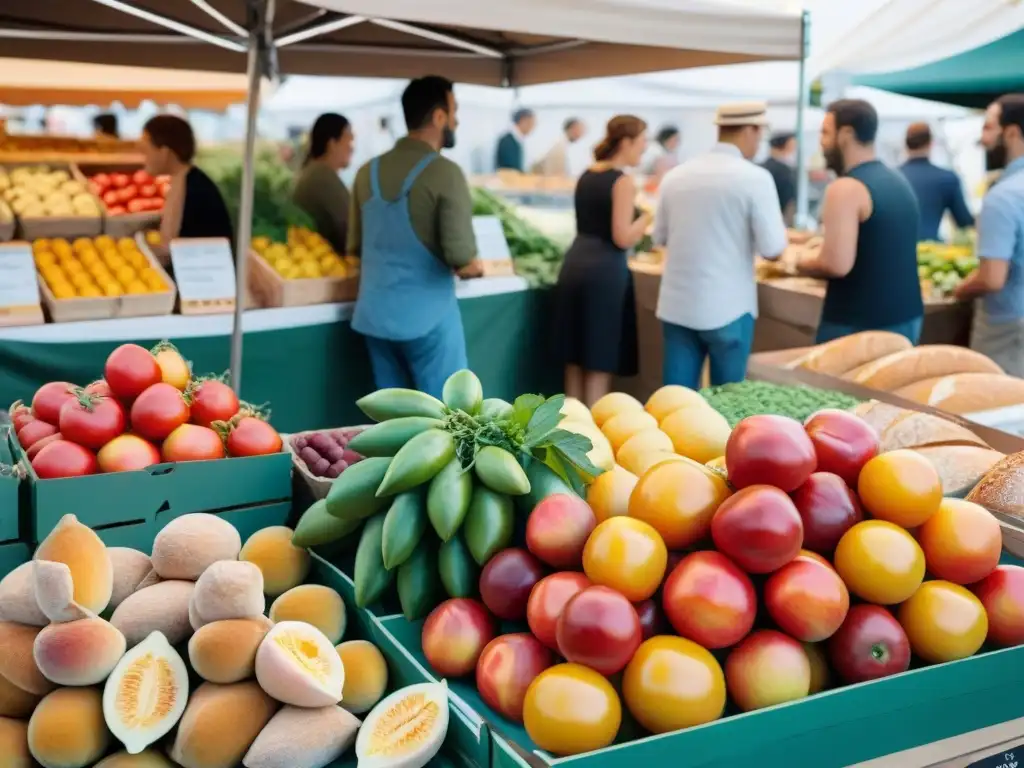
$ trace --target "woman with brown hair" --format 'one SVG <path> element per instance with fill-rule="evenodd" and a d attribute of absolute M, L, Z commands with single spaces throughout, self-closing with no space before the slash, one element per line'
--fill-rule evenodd
<path fill-rule="evenodd" d="M 625 169 L 639 165 L 647 145 L 645 122 L 634 115 L 621 115 L 609 121 L 604 138 L 594 150 L 595 163 L 578 179 L 575 194 L 577 236 L 565 257 L 556 288 L 556 331 L 559 356 L 565 365 L 564 393 L 590 405 L 611 390 L 613 376 L 633 376 L 637 371 L 636 322 L 632 277 L 627 264 L 627 252 L 642 239 L 650 223 L 650 216 L 645 213 L 638 214 L 635 206 L 637 187 Z"/>

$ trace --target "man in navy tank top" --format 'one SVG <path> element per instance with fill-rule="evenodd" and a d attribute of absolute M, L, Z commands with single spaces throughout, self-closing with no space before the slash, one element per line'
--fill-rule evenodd
<path fill-rule="evenodd" d="M 879 161 L 874 150 L 879 118 L 874 108 L 866 101 L 850 99 L 830 103 L 821 127 L 821 146 L 828 165 L 839 177 L 826 190 L 822 210 L 822 244 L 798 265 L 800 273 L 827 279 L 828 284 L 816 340 L 816 344 L 869 329 L 897 332 L 916 344 L 919 340 L 923 318 L 923 304 L 916 259 L 919 212 L 915 194 L 903 175 Z"/>

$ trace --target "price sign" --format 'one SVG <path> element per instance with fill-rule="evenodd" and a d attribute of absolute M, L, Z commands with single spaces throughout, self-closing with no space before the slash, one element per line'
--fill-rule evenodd
<path fill-rule="evenodd" d="M 1024 744 L 1019 746 L 1004 750 L 998 753 L 971 763 L 967 768 L 1018 768 L 1021 764 L 1020 757 L 1024 755 Z"/>
<path fill-rule="evenodd" d="M 0 243 L 0 325 L 16 325 L 43 323 L 38 280 L 31 247 L 27 242 Z"/>
<path fill-rule="evenodd" d="M 228 312 L 233 311 L 236 295 L 236 281 L 234 264 L 229 240 L 222 238 L 172 239 L 169 248 L 183 314 Z"/>
<path fill-rule="evenodd" d="M 478 256 L 483 263 L 485 276 L 504 276 L 514 274 L 510 249 L 500 219 L 495 216 L 474 216 L 472 223 L 477 246 Z"/>

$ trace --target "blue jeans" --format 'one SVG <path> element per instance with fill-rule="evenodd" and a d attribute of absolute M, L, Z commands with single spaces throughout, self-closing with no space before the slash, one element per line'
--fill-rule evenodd
<path fill-rule="evenodd" d="M 709 358 L 711 384 L 715 386 L 727 383 L 742 381 L 745 377 L 752 344 L 755 320 L 751 314 L 746 314 L 722 328 L 701 331 L 663 322 L 663 383 L 680 385 L 699 390 L 702 370 L 705 358 Z"/>
<path fill-rule="evenodd" d="M 451 374 L 468 366 L 464 333 L 460 314 L 456 306 L 432 331 L 421 337 L 407 341 L 394 341 L 365 335 L 376 388 L 413 387 L 440 399 L 444 383 Z"/>
<path fill-rule="evenodd" d="M 839 338 L 851 335 L 868 330 L 893 332 L 905 336 L 914 346 L 919 343 L 924 318 L 919 317 L 905 322 L 883 327 L 865 328 L 846 324 L 827 321 L 821 321 L 818 327 L 815 341 L 817 345 Z"/>

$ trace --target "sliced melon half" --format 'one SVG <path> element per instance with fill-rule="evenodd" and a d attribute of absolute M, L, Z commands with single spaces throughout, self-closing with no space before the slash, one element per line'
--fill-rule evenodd
<path fill-rule="evenodd" d="M 128 754 L 138 754 L 168 733 L 177 723 L 183 714 L 189 695 L 188 673 L 185 663 L 161 632 L 155 631 L 125 654 L 108 678 L 104 688 L 103 707 L 105 721 L 112 734 L 123 743 Z"/>
<path fill-rule="evenodd" d="M 310 624 L 298 621 L 284 621 L 275 624 L 265 636 L 256 653 L 255 672 L 257 680 L 265 692 L 278 701 L 300 707 L 318 707 L 334 705 L 341 701 L 345 675 L 343 664 L 332 643 L 320 630 Z"/>
<path fill-rule="evenodd" d="M 446 682 L 417 684 L 400 689 L 378 703 L 365 719 L 357 737 L 356 748 L 359 768 L 421 768 L 427 765 L 439 751 L 446 735 L 449 721 L 448 691 Z"/>

